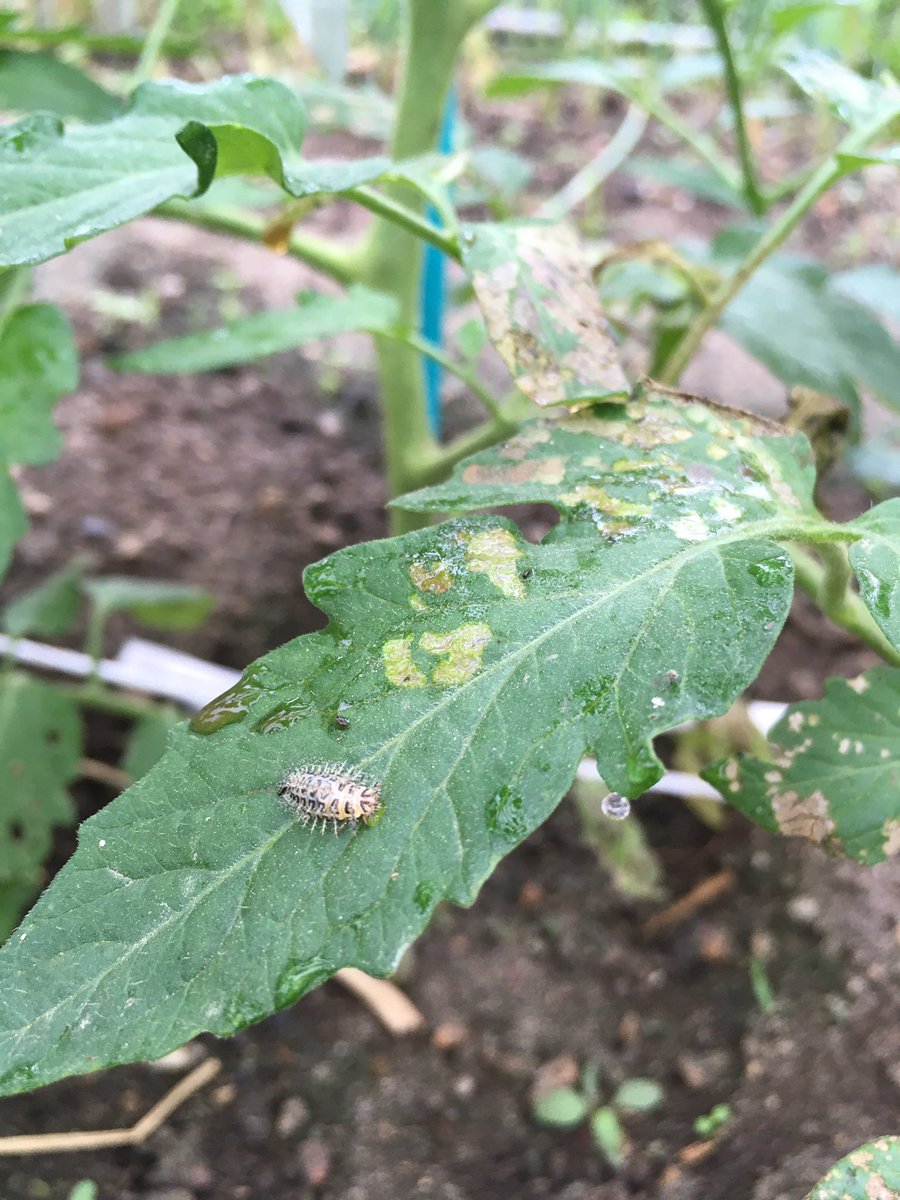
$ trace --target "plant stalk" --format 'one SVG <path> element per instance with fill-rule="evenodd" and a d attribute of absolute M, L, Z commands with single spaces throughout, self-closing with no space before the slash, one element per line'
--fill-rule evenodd
<path fill-rule="evenodd" d="M 396 161 L 433 151 L 439 135 L 446 98 L 452 81 L 460 45 L 471 27 L 494 6 L 497 0 L 456 0 L 452 3 L 437 3 L 433 0 L 408 0 L 405 52 L 390 151 Z M 398 495 L 413 486 L 423 464 L 433 461 L 440 451 L 429 426 L 420 353 L 409 346 L 382 338 L 376 344 L 383 413 L 383 438 L 386 473 L 391 495 Z M 423 231 L 394 222 L 384 212 L 374 224 L 367 244 L 362 276 L 365 283 L 396 296 L 399 306 L 399 324 L 410 329 L 418 328 Z M 392 532 L 399 533 L 428 523 L 425 515 L 392 511 Z M 400 204 L 395 187 L 387 193 Z M 419 214 L 425 202 L 416 200 Z"/>
<path fill-rule="evenodd" d="M 792 545 L 789 550 L 794 566 L 797 585 L 806 592 L 827 617 L 835 623 L 855 635 L 891 665 L 900 666 L 900 652 L 896 651 L 877 625 L 862 599 L 849 588 L 849 569 L 844 546 L 818 542 L 815 549 L 824 561 L 824 565 L 806 550 Z"/>
<path fill-rule="evenodd" d="M 428 242 L 456 261 L 460 261 L 461 257 L 456 238 L 444 232 L 411 208 L 370 187 L 361 186 L 344 193 L 346 197 L 352 199 L 370 211 L 414 235 L 422 241 Z"/>
<path fill-rule="evenodd" d="M 130 82 L 130 91 L 151 77 L 180 4 L 181 0 L 163 0 L 142 47 L 139 59 Z"/>
<path fill-rule="evenodd" d="M 242 238 L 252 242 L 262 243 L 270 222 L 235 206 L 178 200 L 171 200 L 154 210 L 153 215 L 185 222 L 203 228 Z M 288 240 L 286 253 L 345 285 L 349 285 L 357 277 L 360 251 L 356 246 L 341 246 L 312 234 L 292 232 Z"/>
<path fill-rule="evenodd" d="M 754 215 L 761 216 L 766 210 L 766 201 L 761 190 L 747 129 L 743 105 L 742 85 L 729 39 L 723 10 L 719 0 L 701 0 L 706 19 L 715 37 L 719 53 L 723 61 L 727 94 L 732 112 L 735 133 L 743 180 L 742 192 L 749 208 Z"/>
<path fill-rule="evenodd" d="M 454 375 L 468 387 L 481 401 L 491 416 L 498 420 L 502 420 L 500 405 L 496 397 L 484 387 L 475 372 L 453 358 L 433 342 L 413 331 L 398 331 L 396 335 L 388 333 L 383 336 L 393 337 L 415 349 L 422 355 L 434 361 L 449 373 Z"/>
<path fill-rule="evenodd" d="M 526 415 L 523 411 L 523 396 L 515 393 L 508 401 L 497 406 L 497 411 L 493 417 L 463 434 L 445 446 L 436 448 L 432 455 L 421 463 L 408 484 L 408 490 L 432 485 L 442 481 L 457 463 L 470 455 L 487 448 L 515 432 L 520 422 Z"/>

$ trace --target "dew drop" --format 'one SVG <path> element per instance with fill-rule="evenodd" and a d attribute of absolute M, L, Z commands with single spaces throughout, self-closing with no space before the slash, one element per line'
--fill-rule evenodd
<path fill-rule="evenodd" d="M 601 809 L 605 816 L 617 820 L 623 820 L 628 817 L 631 811 L 631 806 L 630 802 L 627 798 L 616 792 L 609 792 L 603 799 L 601 803 Z"/>

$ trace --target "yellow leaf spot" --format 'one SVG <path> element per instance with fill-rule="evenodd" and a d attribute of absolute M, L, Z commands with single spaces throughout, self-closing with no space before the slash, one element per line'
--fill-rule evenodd
<path fill-rule="evenodd" d="M 720 461 L 728 456 L 728 450 L 716 443 L 712 443 L 707 448 L 707 456 L 715 461 Z"/>
<path fill-rule="evenodd" d="M 421 563 L 412 563 L 409 568 L 409 573 L 411 580 L 415 587 L 422 591 L 441 594 L 450 590 L 453 581 L 447 564 L 441 561 L 428 565 Z"/>
<path fill-rule="evenodd" d="M 511 533 L 504 529 L 492 529 L 472 534 L 459 534 L 460 538 L 466 546 L 466 567 L 470 572 L 485 574 L 493 585 L 506 595 L 513 598 L 524 598 L 525 587 L 517 572 L 516 563 L 523 554 Z"/>
<path fill-rule="evenodd" d="M 483 624 L 470 624 L 445 633 L 426 633 L 420 638 L 419 647 L 432 654 L 445 656 L 432 673 L 432 683 L 443 686 L 458 685 L 472 678 L 481 668 L 484 648 L 492 640 L 492 633 L 489 627 Z"/>
<path fill-rule="evenodd" d="M 523 460 L 510 464 L 472 464 L 463 470 L 462 477 L 465 482 L 503 485 L 533 482 L 548 485 L 556 485 L 563 481 L 565 473 L 565 465 L 561 457 L 553 456 L 543 459 Z"/>
<path fill-rule="evenodd" d="M 418 594 L 414 593 L 410 595 L 409 602 L 411 608 L 418 612 L 428 611 L 428 605 Z"/>
<path fill-rule="evenodd" d="M 648 471 L 652 471 L 658 469 L 658 464 L 654 460 L 632 459 L 620 459 L 613 462 L 612 467 L 612 471 L 616 473 L 626 473 Z M 597 465 L 604 466 L 601 459 Z"/>
<path fill-rule="evenodd" d="M 573 491 L 560 496 L 560 500 L 565 504 L 574 505 L 585 503 L 607 515 L 615 517 L 648 515 L 650 510 L 648 505 L 631 503 L 610 495 L 607 490 L 597 485 L 581 483 Z"/>
<path fill-rule="evenodd" d="M 393 639 L 383 645 L 383 660 L 387 677 L 390 683 L 399 687 L 421 687 L 427 683 L 427 677 L 421 672 L 412 659 L 411 642 L 413 638 L 409 635 L 403 638 Z"/>

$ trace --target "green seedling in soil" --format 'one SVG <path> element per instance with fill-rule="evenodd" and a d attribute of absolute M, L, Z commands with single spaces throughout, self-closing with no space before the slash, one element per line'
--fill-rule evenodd
<path fill-rule="evenodd" d="M 696 1118 L 694 1125 L 695 1133 L 704 1138 L 712 1138 L 732 1119 L 732 1111 L 729 1105 L 721 1103 L 714 1106 L 709 1113 Z"/>
<path fill-rule="evenodd" d="M 828 682 L 824 700 L 791 706 L 763 755 L 724 756 L 705 770 L 727 801 L 761 825 L 871 866 L 900 850 L 900 584 L 900 505 L 891 499 L 842 524 L 826 519 L 815 503 L 816 464 L 805 433 L 672 389 L 709 330 L 723 324 L 793 383 L 832 394 L 852 410 L 860 386 L 896 402 L 896 351 L 874 314 L 833 289 L 825 269 L 778 260 L 775 254 L 826 190 L 871 161 L 893 161 L 882 141 L 900 111 L 896 89 L 809 53 L 780 64 L 791 87 L 825 99 L 844 128 L 830 151 L 796 178 L 765 185 L 746 128 L 743 70 L 718 3 L 704 3 L 721 61 L 737 157 L 686 126 L 654 66 L 634 92 L 625 72 L 580 68 L 582 81 L 614 89 L 677 133 L 756 224 L 725 232 L 708 251 L 667 257 L 667 276 L 650 297 L 668 320 L 647 347 L 661 384 L 625 371 L 604 316 L 588 252 L 570 226 L 537 221 L 466 222 L 449 190 L 465 161 L 432 153 L 463 40 L 493 5 L 492 0 L 409 0 L 404 62 L 387 153 L 371 158 L 321 161 L 302 156 L 306 111 L 293 93 L 275 80 L 230 76 L 204 85 L 148 81 L 165 30 L 155 26 L 127 101 L 84 87 L 81 125 L 36 112 L 2 129 L 0 212 L 0 559 L 4 568 L 26 522 L 11 467 L 49 463 L 61 446 L 51 409 L 77 383 L 76 351 L 64 316 L 50 305 L 27 303 L 28 267 L 149 212 L 269 245 L 312 266 L 344 289 L 120 358 L 119 370 L 192 372 L 222 368 L 353 329 L 375 339 L 393 537 L 336 552 L 304 572 L 306 594 L 328 623 L 249 664 L 238 684 L 169 734 L 163 756 L 125 792 L 81 827 L 78 849 L 0 952 L 0 1094 L 21 1092 L 73 1074 L 162 1055 L 203 1031 L 226 1036 L 287 1006 L 349 964 L 386 976 L 444 899 L 468 906 L 498 862 L 545 820 L 567 792 L 582 756 L 592 754 L 608 790 L 606 810 L 622 813 L 663 775 L 653 740 L 685 723 L 723 715 L 757 676 L 784 625 L 797 583 L 825 614 L 878 653 L 885 663 L 856 679 Z M 16 865 L 60 818 L 78 758 L 77 715 L 82 704 L 147 718 L 147 706 L 92 682 L 66 691 L 8 670 L 0 699 L 0 746 L 9 766 L 1 866 Z M 508 395 L 496 395 L 479 374 L 469 334 L 460 350 L 436 346 L 418 334 L 420 262 L 424 245 L 436 246 L 468 279 L 489 340 L 509 369 Z M 196 594 L 118 579 L 91 582 L 88 652 L 99 660 L 108 616 L 123 609 L 164 628 L 186 628 L 209 608 Z M 455 374 L 485 407 L 486 420 L 445 443 L 434 435 L 423 401 L 423 358 Z M 359 243 L 341 244 L 306 231 L 308 205 L 342 198 L 375 218 Z M 274 215 L 223 202 L 211 185 L 234 176 L 267 179 L 283 199 Z M 558 524 L 537 544 L 496 509 L 535 502 L 554 507 Z M 610 1117 L 597 1118 L 608 1154 L 616 1155 Z"/>
<path fill-rule="evenodd" d="M 768 974 L 764 960 L 759 955 L 753 955 L 750 960 L 749 971 L 751 985 L 755 1000 L 761 1012 L 768 1014 L 775 1008 L 776 998 Z"/>
<path fill-rule="evenodd" d="M 98 1196 L 98 1191 L 97 1186 L 93 1181 L 87 1180 L 83 1180 L 76 1184 L 69 1194 L 68 1200 L 97 1200 Z"/>
<path fill-rule="evenodd" d="M 580 1088 L 560 1087 L 552 1090 L 533 1103 L 532 1114 L 539 1123 L 561 1130 L 571 1130 L 587 1122 L 594 1142 L 611 1167 L 616 1171 L 623 1166 L 630 1151 L 627 1136 L 620 1117 L 653 1112 L 664 1102 L 663 1088 L 653 1079 L 639 1078 L 626 1079 L 618 1088 L 608 1104 L 599 1103 L 595 1072 L 590 1077 L 586 1071 Z"/>

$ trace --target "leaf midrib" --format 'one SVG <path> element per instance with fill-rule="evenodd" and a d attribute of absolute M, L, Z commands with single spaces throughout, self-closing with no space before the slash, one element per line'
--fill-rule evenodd
<path fill-rule="evenodd" d="M 625 592 L 648 582 L 655 575 L 667 570 L 678 572 L 691 562 L 710 554 L 719 554 L 724 547 L 761 538 L 797 540 L 818 526 L 798 521 L 794 528 L 783 519 L 769 518 L 688 546 L 660 560 L 643 572 L 620 581 L 614 588 L 595 598 L 485 668 L 470 682 L 448 690 L 418 718 L 392 738 L 381 744 L 377 753 L 359 762 L 361 767 L 379 757 L 392 747 L 401 747 L 417 728 L 474 686 L 483 686 L 487 678 L 533 654 L 536 647 L 549 638 L 555 636 L 568 625 L 615 600 Z M 130 945 L 123 955 L 74 991 L 64 996 L 54 1005 L 38 1014 L 30 1021 L 8 1032 L 17 1047 L 30 1030 L 41 1021 L 52 1018 L 59 1009 L 75 1000 L 85 992 L 100 986 L 105 978 L 172 925 L 188 918 L 197 906 L 254 859 L 258 865 L 294 823 L 289 820 L 277 833 L 219 872 L 207 888 L 197 893 L 186 908 L 177 909 L 142 937 Z M 435 789 L 410 833 L 417 829 L 429 812 L 439 791 Z M 395 867 L 410 844 L 411 837 L 406 837 L 394 862 Z M 324 890 L 333 866 L 324 873 L 320 887 Z M 383 904 L 384 893 L 366 912 Z"/>

